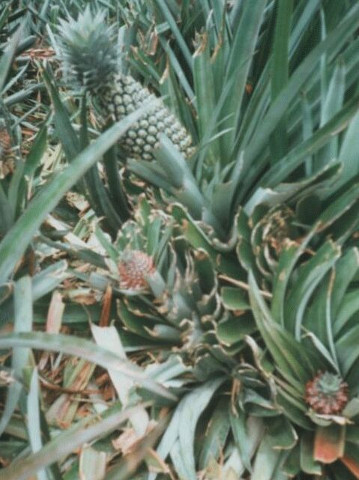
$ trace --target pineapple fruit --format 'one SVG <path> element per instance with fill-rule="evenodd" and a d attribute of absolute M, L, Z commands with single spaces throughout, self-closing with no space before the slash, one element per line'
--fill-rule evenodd
<path fill-rule="evenodd" d="M 327 372 L 319 372 L 313 379 L 306 384 L 305 397 L 306 403 L 316 412 L 320 414 L 331 415 L 336 415 L 340 414 L 348 402 L 348 384 L 341 379 L 338 375 Z"/>
<path fill-rule="evenodd" d="M 61 56 L 65 73 L 69 81 L 85 87 L 98 105 L 104 121 L 110 119 L 117 121 L 139 108 L 145 103 L 156 98 L 148 89 L 144 87 L 131 76 L 120 73 L 118 62 L 119 53 L 118 45 L 114 42 L 114 29 L 105 24 L 104 13 L 100 11 L 94 16 L 88 7 L 84 13 L 79 15 L 77 20 L 62 21 L 59 33 L 61 48 Z M 187 159 L 193 152 L 191 137 L 177 119 L 158 98 L 154 106 L 129 128 L 122 140 L 121 146 L 130 157 L 145 160 L 153 160 L 153 150 L 159 146 L 159 136 L 163 132 Z"/>
<path fill-rule="evenodd" d="M 120 287 L 126 289 L 137 290 L 142 289 L 147 287 L 147 276 L 152 274 L 155 272 L 155 268 L 152 257 L 139 250 L 129 250 L 122 255 L 118 267 L 120 278 Z"/>
<path fill-rule="evenodd" d="M 0 126 L 0 179 L 5 178 L 9 174 L 13 172 L 14 168 L 14 159 L 12 153 L 12 145 L 11 138 L 5 126 Z"/>

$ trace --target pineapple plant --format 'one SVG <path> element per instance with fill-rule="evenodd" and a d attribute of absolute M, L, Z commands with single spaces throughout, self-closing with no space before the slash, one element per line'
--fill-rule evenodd
<path fill-rule="evenodd" d="M 104 123 L 109 120 L 118 121 L 148 102 L 156 98 L 148 89 L 144 87 L 130 75 L 121 73 L 119 66 L 120 47 L 114 39 L 114 28 L 106 25 L 105 14 L 102 10 L 93 15 L 88 6 L 84 13 L 80 13 L 77 20 L 60 21 L 59 35 L 61 50 L 60 56 L 65 74 L 70 85 L 80 85 L 88 91 L 98 104 Z M 153 150 L 159 147 L 160 134 L 165 134 L 185 157 L 190 157 L 193 152 L 191 137 L 177 119 L 168 109 L 161 100 L 157 99 L 156 104 L 136 122 L 133 123 L 121 140 L 121 145 L 129 157 L 144 160 L 153 160 Z"/>
<path fill-rule="evenodd" d="M 299 479 L 302 471 L 309 475 L 333 475 L 336 479 L 345 471 L 354 478 L 358 478 L 359 470 L 357 446 L 352 442 L 358 432 L 358 411 L 356 407 L 358 394 L 356 369 L 357 349 L 348 339 L 356 335 L 355 319 L 347 309 L 349 299 L 357 289 L 356 278 L 359 264 L 357 247 L 335 244 L 332 240 L 324 239 L 321 248 L 315 251 L 311 248 L 306 255 L 307 248 L 323 226 L 321 219 L 326 218 L 327 229 L 337 222 L 336 215 L 343 214 L 344 197 L 330 206 L 328 211 L 322 213 L 317 222 L 301 241 L 284 245 L 272 277 L 271 298 L 265 298 L 259 290 L 255 277 L 259 279 L 258 270 L 250 269 L 250 300 L 259 330 L 276 367 L 270 372 L 276 385 L 275 394 L 280 410 L 295 426 L 299 441 L 283 465 L 283 471 L 290 475 L 297 475 Z M 342 239 L 345 229 L 345 221 L 340 229 Z M 356 229 L 349 226 L 349 232 L 354 233 Z"/>

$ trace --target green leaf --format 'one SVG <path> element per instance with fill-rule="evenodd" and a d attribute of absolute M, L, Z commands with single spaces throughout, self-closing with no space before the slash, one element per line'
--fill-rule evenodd
<path fill-rule="evenodd" d="M 14 216 L 15 206 L 11 204 L 2 186 L 0 181 L 0 234 L 1 236 L 5 235 L 12 225 L 14 220 Z"/>
<path fill-rule="evenodd" d="M 184 397 L 180 403 L 181 409 L 180 421 L 178 430 L 179 448 L 181 456 L 181 463 L 185 466 L 186 470 L 189 474 L 188 480 L 196 480 L 196 463 L 194 455 L 195 429 L 199 418 L 203 413 L 205 409 L 215 392 L 225 380 L 224 378 L 210 381 L 195 389 Z"/>
<path fill-rule="evenodd" d="M 292 395 L 285 391 L 284 388 L 278 388 L 277 401 L 279 405 L 283 408 L 283 414 L 295 425 L 297 425 L 306 430 L 312 430 L 313 427 L 312 422 L 308 419 L 306 406 L 305 406 L 303 401 L 299 400 L 296 395 Z"/>
<path fill-rule="evenodd" d="M 29 361 L 30 349 L 18 347 L 14 348 L 11 363 L 12 369 L 17 380 L 9 385 L 4 408 L 0 423 L 0 436 L 4 431 L 9 421 L 17 406 L 22 390 L 22 385 L 20 381 L 23 380 L 23 370 Z M 31 332 L 33 319 L 32 312 L 32 287 L 30 277 L 26 276 L 16 281 L 14 289 L 14 305 L 15 309 L 14 324 L 14 332 Z"/>
<path fill-rule="evenodd" d="M 301 435 L 300 448 L 300 461 L 301 469 L 306 473 L 316 475 L 322 475 L 322 469 L 319 463 L 315 461 L 313 455 L 314 443 L 314 439 L 311 432 L 305 432 Z"/>
<path fill-rule="evenodd" d="M 322 169 L 317 171 L 312 175 L 298 181 L 294 181 L 289 183 L 281 183 L 272 188 L 266 188 L 258 187 L 250 198 L 246 203 L 244 208 L 247 214 L 251 214 L 256 206 L 262 204 L 269 206 L 276 206 L 281 203 L 290 202 L 296 202 L 297 199 L 302 199 L 304 195 L 308 195 L 318 193 L 322 190 L 331 188 L 334 182 L 340 178 L 341 166 L 338 162 L 329 161 Z"/>
<path fill-rule="evenodd" d="M 247 314 L 236 316 L 232 315 L 220 320 L 217 325 L 216 332 L 217 337 L 224 346 L 229 347 L 235 345 L 239 347 L 243 345 L 241 342 L 245 337 L 247 335 L 253 334 L 256 330 L 256 326 L 252 316 L 253 315 Z"/>
<path fill-rule="evenodd" d="M 216 133 L 216 124 L 211 120 L 216 107 L 215 100 L 215 89 L 207 35 L 204 35 L 200 46 L 195 53 L 193 59 L 193 72 L 196 97 L 196 103 L 198 118 L 197 122 L 202 143 L 208 143 L 206 160 L 210 165 L 214 164 L 219 157 L 218 139 L 210 140 Z"/>
<path fill-rule="evenodd" d="M 337 198 L 335 198 L 330 202 L 328 206 L 321 214 L 318 218 L 315 227 L 317 231 L 321 231 L 327 228 L 333 224 L 337 220 L 352 208 L 354 207 L 358 210 L 358 205 L 356 205 L 359 197 L 359 183 L 354 183 L 356 184 L 352 185 L 347 189 Z"/>
<path fill-rule="evenodd" d="M 70 116 L 59 96 L 58 90 L 55 85 L 55 82 L 50 70 L 44 70 L 43 73 L 44 80 L 49 92 L 55 110 L 54 118 L 55 130 L 63 146 L 65 154 L 69 162 L 71 162 L 81 150 L 80 142 L 74 129 L 71 122 Z"/>
<path fill-rule="evenodd" d="M 203 440 L 200 450 L 198 465 L 200 470 L 207 468 L 211 461 L 219 458 L 225 447 L 230 428 L 229 417 L 229 403 L 227 399 L 221 399 L 213 411 L 206 431 Z"/>
<path fill-rule="evenodd" d="M 69 276 L 67 269 L 68 266 L 66 261 L 62 260 L 63 261 L 56 262 L 38 273 L 32 277 L 32 302 L 34 302 L 48 293 L 53 291 L 59 284 Z M 0 312 L 0 326 L 13 318 L 14 314 L 14 307 L 12 299 L 8 299 L 1 307 Z M 30 315 L 30 306 L 27 313 L 27 315 Z"/>
<path fill-rule="evenodd" d="M 308 225 L 312 225 L 316 220 L 320 214 L 322 207 L 322 203 L 320 197 L 314 193 L 309 195 L 305 194 L 302 198 L 300 198 L 296 204 L 296 217 L 299 223 Z"/>
<path fill-rule="evenodd" d="M 155 0 L 155 4 L 157 5 L 160 10 L 173 33 L 177 44 L 179 45 L 187 63 L 189 67 L 192 67 L 192 56 L 179 28 L 178 27 L 176 21 L 173 17 L 169 8 L 164 0 Z"/>
<path fill-rule="evenodd" d="M 313 122 L 312 114 L 310 106 L 307 96 L 308 95 L 302 94 L 302 117 L 303 139 L 304 141 L 311 137 L 312 137 L 314 129 Z M 313 173 L 313 159 L 311 155 L 308 155 L 308 157 L 305 161 L 305 171 L 307 177 Z"/>
<path fill-rule="evenodd" d="M 267 428 L 268 435 L 273 448 L 280 450 L 290 450 L 297 444 L 298 436 L 293 426 L 289 420 L 283 415 L 280 415 L 265 421 Z"/>
<path fill-rule="evenodd" d="M 342 61 L 340 59 L 333 73 L 321 112 L 321 126 L 326 124 L 335 114 L 339 112 L 343 105 L 345 90 L 345 68 Z M 336 136 L 331 140 L 318 152 L 317 157 L 314 162 L 315 168 L 320 168 L 325 165 L 334 158 L 337 158 L 338 154 L 338 137 Z"/>
<path fill-rule="evenodd" d="M 261 443 L 256 455 L 254 464 L 253 468 L 253 472 L 251 476 L 251 480 L 279 480 L 280 478 L 278 468 L 286 457 L 287 453 L 273 448 L 270 437 L 267 435 L 265 435 Z"/>
<path fill-rule="evenodd" d="M 158 322 L 154 322 L 152 316 L 151 312 L 140 312 L 137 307 L 135 314 L 132 309 L 128 308 L 128 303 L 120 301 L 118 311 L 122 321 L 125 325 L 128 330 L 137 334 L 147 339 L 151 339 L 152 338 L 151 334 L 149 330 L 151 327 L 149 320 L 152 320 L 152 325 L 153 323 L 156 327 Z M 178 332 L 176 329 L 175 334 L 178 338 Z"/>
<path fill-rule="evenodd" d="M 321 125 L 323 125 L 329 121 L 340 109 L 342 106 L 344 96 L 345 88 L 345 68 L 343 64 L 342 60 L 339 60 L 336 65 L 331 79 L 326 97 L 321 112 Z"/>
<path fill-rule="evenodd" d="M 251 439 L 253 442 L 253 432 L 248 429 L 247 419 L 245 414 L 241 409 L 234 410 L 232 407 L 229 411 L 229 416 L 231 429 L 234 439 L 234 441 L 239 452 L 244 467 L 250 472 L 252 471 L 251 462 L 251 456 L 253 452 L 251 452 Z"/>
<path fill-rule="evenodd" d="M 343 164 L 343 168 L 341 178 L 338 186 L 344 185 L 348 181 L 354 176 L 359 173 L 358 149 L 359 145 L 358 141 L 359 133 L 359 113 L 358 111 L 351 121 L 349 126 L 347 130 L 340 150 L 339 159 Z"/>
<path fill-rule="evenodd" d="M 284 467 L 284 472 L 291 478 L 300 473 L 300 445 L 298 442 L 297 445 L 293 448 L 289 454 L 288 458 L 286 460 Z"/>
<path fill-rule="evenodd" d="M 345 294 L 334 321 L 333 329 L 336 336 L 340 334 L 341 329 L 345 327 L 347 323 L 355 313 L 359 311 L 359 297 L 358 290 L 354 290 Z"/>
<path fill-rule="evenodd" d="M 180 403 L 177 407 L 171 419 L 170 423 L 165 432 L 156 450 L 159 457 L 165 460 L 168 455 L 174 446 L 178 438 L 178 432 L 181 412 Z M 154 480 L 158 477 L 156 473 L 150 473 L 148 476 L 148 480 Z"/>
<path fill-rule="evenodd" d="M 221 297 L 224 305 L 227 309 L 232 310 L 240 310 L 238 311 L 248 310 L 250 307 L 248 301 L 248 297 L 247 293 L 245 293 L 243 289 L 232 287 L 223 287 L 221 290 Z"/>
<path fill-rule="evenodd" d="M 245 88 L 256 47 L 266 5 L 266 0 L 258 0 L 254 3 L 245 2 L 242 7 L 241 17 L 236 29 L 227 65 L 227 73 L 223 83 L 229 82 L 234 78 L 233 89 L 229 95 L 223 111 L 223 117 L 228 117 L 228 126 L 231 127 L 238 125 L 242 109 L 241 109 L 245 91 Z M 233 129 L 233 133 L 229 137 L 232 141 L 228 141 L 228 146 L 226 150 L 227 154 L 231 152 L 233 139 L 236 132 Z M 226 121 L 222 126 L 223 130 L 227 128 Z M 233 98 L 236 98 L 236 102 L 233 102 Z"/>
<path fill-rule="evenodd" d="M 340 248 L 332 242 L 328 241 L 322 246 L 314 256 L 299 269 L 297 278 L 295 283 L 291 289 L 285 304 L 284 313 L 284 320 L 286 329 L 294 334 L 296 339 L 300 340 L 302 333 L 302 325 L 304 313 L 310 299 L 313 293 L 326 274 L 332 267 L 340 256 Z M 324 319 L 312 319 L 312 322 L 322 322 Z"/>
<path fill-rule="evenodd" d="M 276 22 L 274 35 L 272 59 L 271 60 L 271 80 L 272 100 L 279 96 L 288 82 L 289 59 L 288 50 L 292 18 L 293 0 L 279 0 L 276 5 Z M 271 141 L 272 163 L 285 155 L 287 148 L 287 129 L 285 115 L 271 136 Z"/>
<path fill-rule="evenodd" d="M 284 180 L 310 155 L 317 151 L 333 138 L 333 135 L 346 127 L 348 122 L 356 114 L 359 95 L 356 95 L 354 98 L 350 99 L 338 113 L 325 125 L 317 130 L 311 137 L 294 147 L 286 156 L 281 159 L 272 167 L 263 174 L 260 179 L 260 186 L 268 188 L 273 187 Z M 262 167 L 259 163 L 257 168 L 254 164 L 249 173 L 245 172 L 247 185 L 252 185 L 253 180 L 256 179 L 261 172 Z M 245 190 L 243 190 L 242 197 L 245 193 Z"/>
<path fill-rule="evenodd" d="M 3 91 L 7 76 L 8 72 L 10 68 L 16 52 L 20 39 L 23 34 L 23 28 L 21 27 L 17 29 L 17 30 L 10 40 L 4 53 L 2 54 L 0 62 L 0 91 Z"/>
<path fill-rule="evenodd" d="M 37 371 L 38 370 L 34 369 L 31 376 L 30 387 L 26 402 L 27 404 L 27 423 L 29 439 L 32 450 L 35 453 L 40 451 L 43 447 L 42 436 L 40 422 L 39 399 L 39 381 Z M 40 480 L 47 480 L 47 475 L 44 469 L 37 472 L 37 478 Z"/>
<path fill-rule="evenodd" d="M 264 119 L 257 127 L 258 131 L 254 133 L 255 140 L 247 150 L 245 157 L 245 169 L 250 166 L 262 150 L 267 142 L 269 135 L 273 132 L 291 102 L 299 93 L 304 83 L 308 78 L 317 66 L 320 57 L 323 53 L 330 52 L 332 54 L 339 51 L 343 45 L 356 29 L 359 21 L 359 5 L 354 5 L 347 14 L 334 30 L 328 34 L 325 40 L 315 47 L 305 58 L 292 75 L 279 97 L 273 102 Z"/>
<path fill-rule="evenodd" d="M 333 287 L 332 300 L 332 305 L 333 313 L 335 316 L 342 302 L 344 296 L 350 284 L 358 271 L 359 267 L 359 252 L 357 248 L 351 248 L 345 252 L 345 254 L 336 262 L 335 269 L 335 278 Z"/>
<path fill-rule="evenodd" d="M 359 356 L 359 352 L 357 347 L 359 340 L 359 326 L 356 325 L 347 332 L 340 337 L 336 342 L 336 346 L 339 363 L 344 377 L 347 375 L 349 371 L 358 360 Z"/>
<path fill-rule="evenodd" d="M 24 175 L 27 175 L 31 178 L 37 168 L 38 168 L 46 150 L 48 138 L 48 126 L 46 121 L 44 123 L 36 135 L 28 155 L 27 154 L 26 161 L 24 167 Z"/>
<path fill-rule="evenodd" d="M 280 255 L 277 269 L 275 274 L 273 286 L 273 294 L 271 307 L 271 311 L 274 320 L 284 327 L 285 323 L 285 299 L 290 279 L 294 268 L 300 257 L 304 252 L 313 235 L 312 231 L 310 234 L 305 237 L 299 246 L 292 244 L 284 248 Z"/>
<path fill-rule="evenodd" d="M 250 300 L 256 322 L 268 349 L 275 360 L 277 368 L 289 383 L 301 391 L 313 372 L 313 368 L 315 368 L 304 347 L 278 325 L 271 317 L 267 306 L 262 298 L 252 272 L 249 273 Z"/>
<path fill-rule="evenodd" d="M 104 222 L 109 226 L 114 237 L 122 225 L 121 219 L 115 208 L 101 179 L 97 165 L 93 165 L 84 175 L 84 183 L 86 186 L 86 192 L 90 202 L 90 204 L 99 218 L 104 218 Z"/>
<path fill-rule="evenodd" d="M 109 190 L 113 204 L 118 214 L 123 222 L 130 218 L 130 207 L 123 184 L 118 164 L 116 146 L 112 146 L 104 155 L 104 166 L 108 183 Z"/>

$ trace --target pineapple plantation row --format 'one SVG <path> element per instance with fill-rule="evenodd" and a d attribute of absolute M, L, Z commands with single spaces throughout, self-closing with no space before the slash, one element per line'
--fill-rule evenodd
<path fill-rule="evenodd" d="M 0 480 L 345 480 L 359 479 L 359 3 L 354 0 L 203 0 L 92 0 L 5 0 L 0 11 L 0 433 Z"/>

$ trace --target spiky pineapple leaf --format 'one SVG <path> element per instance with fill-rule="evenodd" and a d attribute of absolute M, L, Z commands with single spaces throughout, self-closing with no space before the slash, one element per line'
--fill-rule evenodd
<path fill-rule="evenodd" d="M 323 279 L 326 274 L 333 266 L 338 259 L 341 253 L 338 246 L 331 242 L 326 242 L 318 251 L 315 256 L 299 269 L 298 273 L 298 277 L 290 292 L 288 299 L 285 303 L 284 314 L 284 324 L 287 330 L 293 333 L 296 339 L 300 341 L 303 318 L 308 302 L 316 288 Z M 320 322 L 324 320 L 321 319 L 312 319 Z"/>
<path fill-rule="evenodd" d="M 350 329 L 337 340 L 336 345 L 337 352 L 339 361 L 343 374 L 347 375 L 353 367 L 358 361 L 359 357 L 359 353 L 357 347 L 359 339 L 359 326 L 355 326 Z"/>
<path fill-rule="evenodd" d="M 271 62 L 271 95 L 273 101 L 278 96 L 285 87 L 288 81 L 289 73 L 289 55 L 288 55 L 293 6 L 293 0 L 288 1 L 284 0 L 278 0 L 276 7 L 276 11 L 275 28 L 272 51 L 273 50 Z M 284 155 L 287 149 L 287 119 L 285 114 L 283 118 L 279 123 L 276 129 L 271 136 L 271 142 L 272 164 Z"/>
<path fill-rule="evenodd" d="M 284 315 L 285 307 L 285 297 L 292 272 L 301 255 L 302 255 L 305 250 L 314 233 L 310 233 L 299 245 L 291 244 L 284 248 L 280 256 L 274 279 L 273 288 L 273 296 L 271 306 L 271 310 L 274 320 L 284 326 L 286 320 Z"/>
<path fill-rule="evenodd" d="M 29 361 L 30 349 L 14 348 L 11 363 L 12 369 L 17 380 L 9 385 L 8 389 L 3 413 L 0 422 L 0 436 L 4 431 L 11 417 L 17 406 L 22 390 L 23 371 Z M 14 305 L 15 309 L 14 322 L 14 332 L 31 332 L 33 320 L 32 309 L 33 298 L 31 280 L 29 276 L 24 276 L 15 283 L 14 294 Z"/>
<path fill-rule="evenodd" d="M 301 392 L 303 391 L 304 385 L 309 379 L 310 373 L 315 370 L 315 366 L 305 347 L 298 342 L 286 331 L 279 326 L 271 317 L 270 312 L 261 295 L 252 272 L 249 272 L 249 295 L 253 312 L 255 318 L 259 329 L 268 349 L 275 360 L 278 369 L 288 382 Z"/>
<path fill-rule="evenodd" d="M 314 439 L 312 436 L 311 432 L 305 432 L 301 435 L 300 444 L 300 462 L 301 470 L 309 474 L 318 475 L 322 475 L 322 467 L 319 462 L 315 461 L 313 457 Z"/>
<path fill-rule="evenodd" d="M 339 155 L 339 159 L 343 165 L 343 170 L 340 181 L 338 186 L 343 185 L 352 178 L 359 173 L 359 164 L 357 154 L 357 142 L 359 127 L 359 114 L 357 113 L 352 119 L 348 128 L 345 135 L 340 151 Z"/>
<path fill-rule="evenodd" d="M 349 10 L 347 14 L 335 29 L 320 43 L 309 53 L 290 78 L 286 86 L 279 97 L 273 102 L 271 107 L 266 115 L 264 120 L 261 124 L 257 126 L 258 134 L 254 134 L 255 142 L 252 143 L 245 156 L 245 168 L 247 172 L 247 166 L 251 165 L 254 159 L 264 147 L 269 135 L 271 134 L 282 117 L 288 106 L 299 92 L 305 82 L 311 73 L 317 66 L 318 60 L 322 54 L 329 52 L 332 54 L 339 51 L 344 43 L 348 40 L 357 27 L 359 19 L 359 9 L 357 4 Z"/>
<path fill-rule="evenodd" d="M 272 480 L 276 479 L 280 480 L 284 480 L 283 474 L 281 471 L 283 467 L 283 463 L 288 453 L 273 448 L 273 445 L 269 436 L 265 436 L 262 441 L 257 452 L 254 463 L 253 470 L 251 477 L 252 480 Z M 264 464 L 266 468 L 263 468 Z"/>
<path fill-rule="evenodd" d="M 200 449 L 200 453 L 198 459 L 198 465 L 200 470 L 206 469 L 210 464 L 210 462 L 219 458 L 224 449 L 230 429 L 228 399 L 221 399 L 213 411 L 211 418 L 211 421 L 208 426 Z"/>
<path fill-rule="evenodd" d="M 196 462 L 194 454 L 194 448 L 195 432 L 198 420 L 200 416 L 217 390 L 225 379 L 218 378 L 211 380 L 196 388 L 182 398 L 174 413 L 169 426 L 163 437 L 157 449 L 158 454 L 164 459 L 170 454 L 173 462 L 178 473 L 183 475 L 190 480 L 196 480 Z M 155 480 L 156 474 L 150 474 L 147 480 Z"/>

